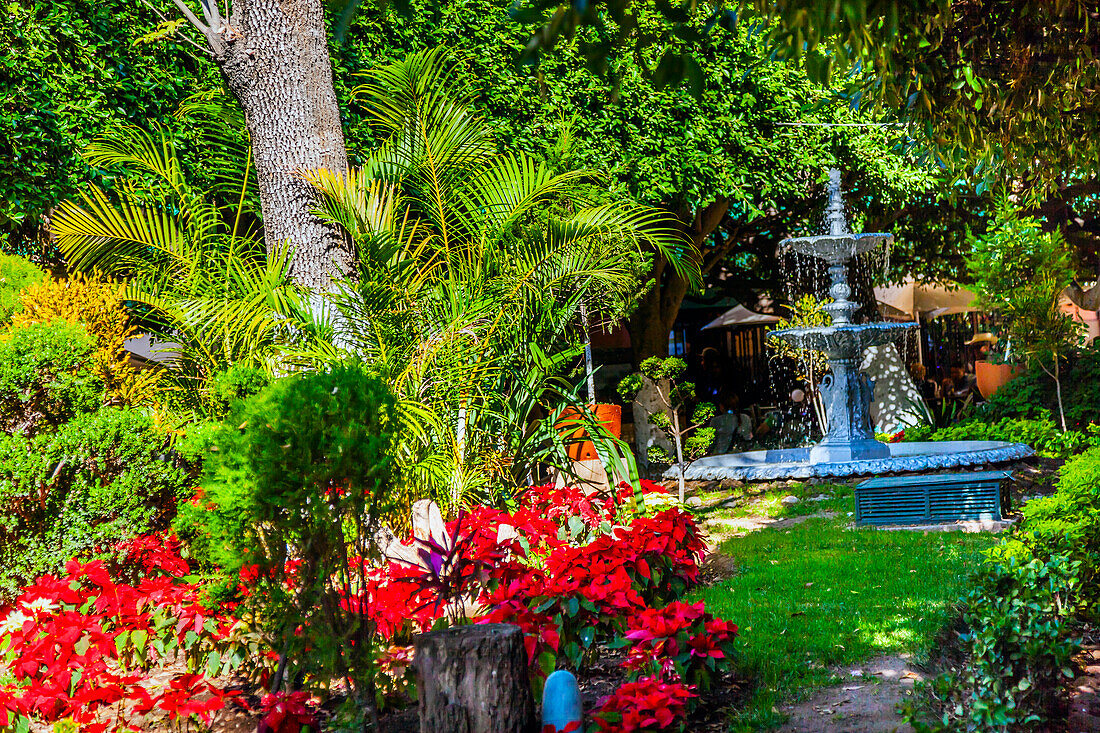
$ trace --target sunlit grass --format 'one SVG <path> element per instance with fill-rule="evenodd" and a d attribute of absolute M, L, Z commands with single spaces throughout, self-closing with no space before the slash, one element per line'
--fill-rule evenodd
<path fill-rule="evenodd" d="M 997 541 L 990 534 L 928 533 L 851 528 L 845 511 L 837 520 L 811 519 L 785 530 L 767 529 L 724 542 L 721 550 L 739 561 L 737 576 L 697 593 L 712 613 L 735 621 L 741 626 L 739 672 L 754 682 L 755 690 L 747 704 L 735 715 L 734 731 L 764 727 L 781 722 L 772 710 L 776 704 L 804 699 L 817 687 L 831 682 L 834 676 L 830 668 L 856 665 L 880 655 L 910 652 L 918 659 L 926 655 L 938 631 L 948 622 L 957 600 L 965 593 L 968 575 L 980 560 L 980 551 Z M 851 504 L 850 492 L 818 505 L 836 503 L 830 510 L 844 510 Z"/>

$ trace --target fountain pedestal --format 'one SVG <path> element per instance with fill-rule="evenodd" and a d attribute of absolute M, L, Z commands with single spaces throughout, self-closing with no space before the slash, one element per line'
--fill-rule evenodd
<path fill-rule="evenodd" d="M 831 372 L 822 379 L 821 388 L 828 420 L 828 428 L 824 439 L 810 449 L 810 461 L 816 463 L 830 463 L 874 459 L 888 457 L 890 453 L 888 445 L 875 439 L 870 413 L 870 405 L 873 397 L 874 381 L 858 370 L 856 358 L 835 358 L 829 360 Z"/>

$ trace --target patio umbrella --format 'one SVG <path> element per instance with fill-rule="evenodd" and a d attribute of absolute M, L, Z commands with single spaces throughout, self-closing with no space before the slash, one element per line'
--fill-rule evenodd
<path fill-rule="evenodd" d="M 949 282 L 920 283 L 911 278 L 906 278 L 900 285 L 874 288 L 875 297 L 882 308 L 884 316 L 895 319 L 918 320 L 922 314 L 932 318 L 948 314 L 970 312 L 980 310 L 972 304 L 976 296 L 974 292 Z"/>
<path fill-rule="evenodd" d="M 753 312 L 741 305 L 736 305 L 702 327 L 702 330 L 717 328 L 762 325 L 772 324 L 781 320 L 777 316 Z"/>

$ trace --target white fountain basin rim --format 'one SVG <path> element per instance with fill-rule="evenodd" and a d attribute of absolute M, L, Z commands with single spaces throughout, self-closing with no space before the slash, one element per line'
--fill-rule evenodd
<path fill-rule="evenodd" d="M 733 479 L 747 481 L 876 475 L 886 473 L 910 472 L 1012 461 L 1033 455 L 1034 451 L 1026 444 L 997 441 L 940 441 L 936 442 L 905 442 L 888 444 L 891 454 L 888 458 L 829 463 L 810 463 L 810 447 L 790 449 L 765 450 L 705 457 L 690 464 L 685 471 L 686 480 L 712 480 Z M 674 467 L 665 473 L 665 478 L 676 478 L 677 474 Z"/>
<path fill-rule="evenodd" d="M 814 335 L 826 336 L 831 334 L 854 335 L 875 332 L 889 332 L 917 328 L 919 324 L 915 322 L 901 322 L 881 321 L 871 323 L 797 327 L 775 330 L 768 333 L 768 338 L 775 338 L 800 337 Z"/>
<path fill-rule="evenodd" d="M 847 259 L 874 249 L 884 242 L 892 242 L 894 238 L 892 233 L 846 233 L 842 234 L 828 234 L 789 238 L 780 242 L 780 251 L 791 249 L 809 255 L 828 260 L 839 259 L 842 255 Z"/>

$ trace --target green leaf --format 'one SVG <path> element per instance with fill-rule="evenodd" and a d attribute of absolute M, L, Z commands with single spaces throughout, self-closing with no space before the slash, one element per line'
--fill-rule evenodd
<path fill-rule="evenodd" d="M 211 679 L 217 677 L 218 674 L 221 667 L 221 659 L 219 654 L 215 651 L 210 651 L 206 659 L 205 672 L 206 676 Z"/>

